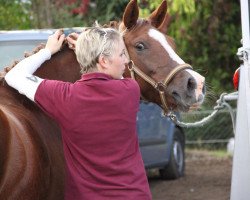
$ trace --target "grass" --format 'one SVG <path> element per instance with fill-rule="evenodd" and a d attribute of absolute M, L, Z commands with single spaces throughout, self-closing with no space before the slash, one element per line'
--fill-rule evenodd
<path fill-rule="evenodd" d="M 211 154 L 212 155 L 216 157 L 223 158 L 230 156 L 230 154 L 225 150 L 215 150 L 210 152 Z"/>
<path fill-rule="evenodd" d="M 214 150 L 198 149 L 190 149 L 186 148 L 186 157 L 189 158 L 194 158 L 192 157 L 201 158 L 212 157 L 218 159 L 225 159 L 233 156 L 227 152 L 227 151 L 223 149 L 224 150 Z"/>

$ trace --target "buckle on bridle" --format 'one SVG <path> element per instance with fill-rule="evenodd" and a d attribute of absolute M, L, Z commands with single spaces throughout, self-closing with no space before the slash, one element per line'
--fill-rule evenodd
<path fill-rule="evenodd" d="M 158 82 L 156 85 L 155 89 L 156 87 L 156 91 L 157 90 L 160 92 L 164 93 L 166 88 L 166 87 L 162 82 Z"/>
<path fill-rule="evenodd" d="M 128 69 L 131 71 L 132 71 L 134 67 L 134 63 L 131 59 L 127 64 Z"/>

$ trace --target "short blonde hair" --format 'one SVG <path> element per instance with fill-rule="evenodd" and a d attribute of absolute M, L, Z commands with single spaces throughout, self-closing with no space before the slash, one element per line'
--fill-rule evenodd
<path fill-rule="evenodd" d="M 98 63 L 98 59 L 100 55 L 106 56 L 107 57 L 111 56 L 114 52 L 115 50 L 115 46 L 118 41 L 122 39 L 122 35 L 119 31 L 112 28 L 104 28 L 96 26 L 97 27 L 85 28 L 83 31 L 80 35 L 77 40 L 75 52 L 76 52 L 77 61 L 80 63 L 81 67 L 81 73 L 85 73 L 90 71 L 96 68 L 96 64 Z"/>

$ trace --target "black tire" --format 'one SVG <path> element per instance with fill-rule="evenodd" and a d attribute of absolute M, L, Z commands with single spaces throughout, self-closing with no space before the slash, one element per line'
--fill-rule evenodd
<path fill-rule="evenodd" d="M 184 175 L 185 165 L 185 137 L 181 130 L 179 128 L 175 128 L 174 136 L 174 140 L 171 149 L 171 153 L 170 160 L 168 164 L 165 168 L 159 170 L 161 178 L 165 179 L 166 180 L 173 180 L 183 176 Z"/>

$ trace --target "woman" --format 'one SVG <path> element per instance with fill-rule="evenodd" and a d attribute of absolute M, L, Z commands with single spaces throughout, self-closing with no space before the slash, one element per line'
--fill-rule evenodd
<path fill-rule="evenodd" d="M 75 50 L 77 59 L 81 66 L 82 78 L 74 83 L 65 82 L 54 80 L 45 80 L 33 75 L 42 63 L 49 59 L 55 53 L 60 50 L 63 41 L 65 37 L 61 31 L 56 31 L 54 35 L 50 36 L 44 49 L 22 61 L 5 76 L 7 83 L 36 103 L 52 117 L 57 121 L 61 128 L 64 152 L 66 163 L 66 178 L 65 199 L 70 200 L 103 200 L 107 199 L 126 200 L 132 199 L 141 200 L 146 200 L 151 199 L 151 196 L 143 163 L 139 150 L 138 140 L 136 132 L 136 116 L 139 106 L 140 91 L 137 83 L 131 79 L 123 79 L 122 75 L 125 69 L 125 65 L 128 61 L 125 52 L 125 46 L 120 33 L 113 29 L 107 28 L 93 27 L 85 30 L 81 33 L 76 41 L 71 38 L 67 38 L 71 45 L 76 45 Z"/>

